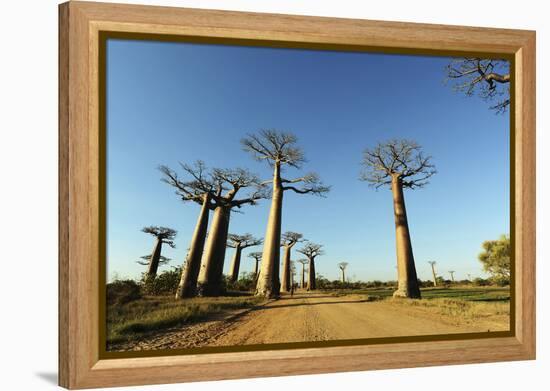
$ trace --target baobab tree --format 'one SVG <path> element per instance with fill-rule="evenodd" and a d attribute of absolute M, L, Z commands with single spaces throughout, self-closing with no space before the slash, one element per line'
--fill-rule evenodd
<path fill-rule="evenodd" d="M 451 276 L 451 280 L 454 284 L 455 281 L 454 276 L 455 271 L 449 271 L 449 273 Z"/>
<path fill-rule="evenodd" d="M 255 260 L 254 268 L 254 272 L 253 272 L 255 280 L 258 278 L 259 272 L 259 264 L 261 260 L 262 254 L 262 252 L 253 252 L 248 254 L 248 258 L 249 257 Z"/>
<path fill-rule="evenodd" d="M 162 244 L 166 244 L 175 249 L 174 239 L 178 231 L 165 227 L 153 226 L 143 227 L 142 232 L 155 236 L 156 240 L 155 244 L 148 263 L 148 269 L 146 273 L 145 280 L 147 282 L 152 281 L 156 276 L 157 272 L 161 259 Z"/>
<path fill-rule="evenodd" d="M 136 263 L 141 264 L 139 265 L 147 266 L 150 264 L 150 260 L 152 256 L 152 254 L 148 254 L 150 255 L 145 255 L 140 257 L 141 260 L 136 261 Z M 168 264 L 172 259 L 161 255 L 158 264 L 159 267 Z"/>
<path fill-rule="evenodd" d="M 180 163 L 180 166 L 189 178 L 186 180 L 182 180 L 175 171 L 166 166 L 160 166 L 159 170 L 163 174 L 162 181 L 174 187 L 177 195 L 184 202 L 193 201 L 201 206 L 200 211 L 185 261 L 183 266 L 180 281 L 176 293 L 176 299 L 191 297 L 195 296 L 198 276 L 205 242 L 207 234 L 208 222 L 210 210 L 215 209 L 216 205 L 212 200 L 214 188 L 214 182 L 211 174 L 202 161 L 198 161 L 191 165 Z"/>
<path fill-rule="evenodd" d="M 211 199 L 215 204 L 211 226 L 204 250 L 197 282 L 197 294 L 203 296 L 218 296 L 221 292 L 221 285 L 228 232 L 231 212 L 233 208 L 240 208 L 245 204 L 256 205 L 258 200 L 267 197 L 264 187 L 257 176 L 252 174 L 248 170 L 237 168 L 239 169 L 214 169 L 212 175 L 215 189 Z M 251 188 L 250 192 L 241 199 L 236 198 L 238 191 L 246 188 Z"/>
<path fill-rule="evenodd" d="M 308 270 L 309 268 L 307 291 L 316 290 L 316 285 L 315 260 L 316 257 L 324 254 L 324 251 L 321 249 L 323 245 L 313 243 L 308 241 L 301 249 L 297 250 L 300 253 L 306 256 L 308 260 Z"/>
<path fill-rule="evenodd" d="M 493 101 L 495 104 L 489 108 L 499 113 L 505 112 L 510 104 L 510 63 L 506 60 L 475 58 L 458 58 L 451 61 L 447 66 L 447 81 L 452 82 L 452 86 L 455 91 L 463 92 L 468 96 L 472 96 L 476 94 L 486 101 Z"/>
<path fill-rule="evenodd" d="M 239 273 L 241 257 L 242 250 L 249 247 L 256 246 L 261 244 L 263 240 L 255 238 L 249 233 L 243 235 L 231 234 L 228 235 L 228 239 L 227 246 L 235 249 L 235 251 L 232 262 L 230 268 L 228 279 L 231 283 L 237 281 Z"/>
<path fill-rule="evenodd" d="M 301 282 L 300 286 L 303 290 L 306 286 L 305 277 L 306 268 L 305 270 L 305 265 L 309 263 L 309 260 L 307 259 L 300 259 L 296 262 L 298 262 L 302 264 Z"/>
<path fill-rule="evenodd" d="M 434 288 L 435 287 L 437 287 L 437 277 L 435 269 L 435 266 L 436 262 L 434 261 L 430 261 L 428 262 L 431 266 L 433 281 Z"/>
<path fill-rule="evenodd" d="M 396 235 L 396 243 L 398 278 L 398 288 L 394 293 L 394 297 L 421 298 L 417 277 L 407 218 L 403 189 L 415 189 L 424 187 L 428 182 L 429 178 L 436 173 L 435 167 L 431 162 L 431 157 L 423 154 L 421 148 L 416 142 L 409 140 L 392 140 L 379 144 L 372 149 L 365 150 L 363 159 L 364 171 L 360 178 L 376 188 L 388 186 L 392 189 Z"/>
<path fill-rule="evenodd" d="M 346 267 L 350 264 L 347 262 L 341 262 L 337 265 L 341 272 L 342 284 L 345 284 L 345 271 Z"/>
<path fill-rule="evenodd" d="M 292 179 L 282 177 L 282 170 L 284 166 L 300 168 L 305 159 L 302 149 L 296 146 L 297 140 L 295 135 L 274 130 L 262 130 L 257 134 L 249 135 L 241 141 L 244 150 L 250 152 L 257 161 L 266 161 L 273 169 L 273 179 L 267 183 L 272 182 L 272 201 L 266 230 L 260 274 L 257 285 L 256 294 L 268 297 L 277 297 L 280 292 L 280 287 L 278 271 L 280 252 L 283 196 L 284 192 L 290 190 L 299 194 L 310 194 L 323 195 L 329 191 L 329 187 L 322 185 L 317 174 L 313 173 Z"/>
<path fill-rule="evenodd" d="M 294 245 L 299 242 L 303 241 L 303 235 L 295 232 L 287 231 L 282 235 L 281 246 L 284 247 L 283 264 L 283 268 L 281 286 L 281 291 L 289 292 L 291 288 L 291 250 Z M 277 270 L 274 274 L 278 274 Z"/>

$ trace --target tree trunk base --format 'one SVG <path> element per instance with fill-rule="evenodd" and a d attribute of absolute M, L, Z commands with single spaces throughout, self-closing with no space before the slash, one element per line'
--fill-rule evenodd
<path fill-rule="evenodd" d="M 421 295 L 420 291 L 411 291 L 401 290 L 397 289 L 393 294 L 393 298 L 406 298 L 417 299 L 421 299 Z"/>
<path fill-rule="evenodd" d="M 214 284 L 201 284 L 197 285 L 196 295 L 202 297 L 213 297 L 220 296 L 222 292 L 222 291 L 218 285 Z"/>

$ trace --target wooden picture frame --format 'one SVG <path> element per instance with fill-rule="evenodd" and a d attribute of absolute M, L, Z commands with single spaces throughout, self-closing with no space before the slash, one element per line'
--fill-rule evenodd
<path fill-rule="evenodd" d="M 305 374 L 531 359 L 535 359 L 535 32 L 529 31 L 267 14 L 83 2 L 71 2 L 59 5 L 59 324 L 59 384 L 69 389 Z M 103 141 L 100 123 L 104 112 L 99 96 L 102 91 L 99 81 L 100 34 L 105 31 L 123 33 L 151 34 L 167 37 L 193 37 L 197 40 L 227 40 L 241 44 L 249 42 L 278 47 L 329 48 L 337 50 L 367 50 L 419 54 L 452 54 L 479 53 L 502 56 L 514 60 L 511 117 L 514 130 L 512 161 L 512 227 L 515 257 L 512 312 L 515 328 L 506 336 L 494 338 L 434 340 L 310 348 L 123 358 L 102 358 L 99 346 L 101 314 L 99 310 L 100 286 L 101 228 L 105 218 L 101 213 L 104 185 L 101 178 L 106 163 L 99 152 Z"/>

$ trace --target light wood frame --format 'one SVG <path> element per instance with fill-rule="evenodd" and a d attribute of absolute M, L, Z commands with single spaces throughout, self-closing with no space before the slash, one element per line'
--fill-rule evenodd
<path fill-rule="evenodd" d="M 59 6 L 59 250 L 59 384 L 70 389 L 254 377 L 321 373 L 406 367 L 534 359 L 535 355 L 535 32 L 529 31 L 282 15 L 81 2 L 68 2 Z M 294 46 L 322 45 L 393 50 L 403 52 L 432 54 L 441 52 L 502 54 L 514 59 L 511 126 L 515 128 L 515 153 L 512 157 L 513 179 L 512 234 L 515 239 L 515 281 L 513 285 L 515 329 L 511 337 L 348 346 L 134 358 L 100 359 L 98 321 L 100 225 L 100 173 L 105 163 L 99 160 L 99 142 L 98 37 L 100 31 L 132 32 L 277 42 Z"/>

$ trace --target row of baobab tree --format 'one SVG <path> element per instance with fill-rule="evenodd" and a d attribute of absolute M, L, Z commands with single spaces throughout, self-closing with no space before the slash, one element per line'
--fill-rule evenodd
<path fill-rule="evenodd" d="M 268 164 L 274 170 L 271 180 L 263 180 L 246 169 L 208 169 L 201 160 L 192 165 L 180 163 L 185 178 L 181 178 L 176 171 L 166 166 L 159 166 L 163 181 L 175 188 L 176 194 L 183 202 L 194 202 L 201 207 L 184 265 L 176 297 L 215 296 L 221 294 L 224 258 L 227 246 L 236 248 L 228 277 L 231 281 L 237 279 L 242 248 L 263 244 L 256 284 L 256 294 L 268 297 L 278 297 L 281 291 L 288 291 L 291 283 L 291 250 L 297 243 L 305 241 L 304 246 L 297 251 L 306 256 L 308 265 L 308 289 L 315 289 L 315 258 L 323 254 L 322 245 L 306 241 L 301 234 L 294 232 L 281 233 L 282 221 L 283 196 L 287 192 L 325 196 L 331 187 L 323 185 L 316 173 L 310 173 L 293 178 L 288 178 L 282 174 L 284 166 L 300 169 L 305 161 L 304 153 L 298 145 L 296 135 L 274 130 L 262 130 L 256 134 L 249 135 L 241 141 L 244 150 L 250 153 L 255 160 Z M 365 151 L 363 157 L 364 170 L 360 178 L 376 188 L 388 187 L 392 190 L 395 222 L 398 278 L 398 287 L 393 296 L 400 297 L 420 298 L 420 290 L 418 285 L 404 199 L 403 189 L 414 189 L 423 187 L 436 172 L 430 156 L 425 156 L 417 143 L 410 140 L 390 140 Z M 247 205 L 256 205 L 260 199 L 272 199 L 264 239 L 258 239 L 248 235 L 229 235 L 230 213 Z M 156 269 L 161 261 L 160 249 L 163 243 L 173 245 L 175 231 L 165 227 L 148 227 L 143 231 L 157 236 L 157 242 L 150 259 L 149 270 Z M 279 269 L 281 246 L 283 250 L 282 273 Z M 209 213 L 213 211 L 211 225 L 208 231 Z M 344 279 L 345 265 L 341 264 L 340 268 Z"/>

